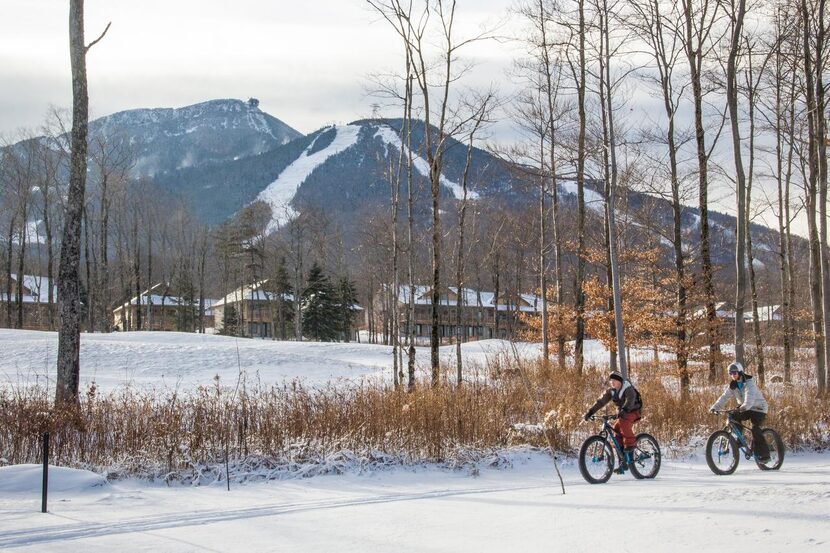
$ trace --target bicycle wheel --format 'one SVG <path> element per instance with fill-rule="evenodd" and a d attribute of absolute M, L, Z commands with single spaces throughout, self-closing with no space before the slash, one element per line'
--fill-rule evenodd
<path fill-rule="evenodd" d="M 732 435 L 725 431 L 721 430 L 712 434 L 707 441 L 705 455 L 708 466 L 716 475 L 727 475 L 731 474 L 736 470 L 739 460 L 739 450 L 736 442 Z"/>
<path fill-rule="evenodd" d="M 654 437 L 646 433 L 637 434 L 635 449 L 629 467 L 633 475 L 638 479 L 649 479 L 653 478 L 658 474 L 661 463 L 661 454 L 658 442 Z"/>
<path fill-rule="evenodd" d="M 775 430 L 766 427 L 762 432 L 764 438 L 768 446 L 770 454 L 769 460 L 765 462 L 761 462 L 756 457 L 755 461 L 758 467 L 762 470 L 778 470 L 783 464 L 785 453 L 785 448 L 783 442 L 778 434 Z"/>
<path fill-rule="evenodd" d="M 596 435 L 588 438 L 582 445 L 579 454 L 579 469 L 584 479 L 591 484 L 605 483 L 610 479 L 614 466 L 614 454 L 611 446 L 602 436 Z"/>

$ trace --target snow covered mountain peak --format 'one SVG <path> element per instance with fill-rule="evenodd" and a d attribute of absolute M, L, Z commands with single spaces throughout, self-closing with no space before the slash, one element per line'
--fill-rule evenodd
<path fill-rule="evenodd" d="M 212 100 L 179 108 L 156 108 L 126 110 L 90 122 L 90 138 L 102 137 L 127 146 L 134 160 L 133 174 L 151 176 L 201 164 L 221 162 L 257 155 L 286 143 L 303 135 L 278 119 L 260 110 L 258 101 L 252 98 L 246 101 L 231 99 Z"/>

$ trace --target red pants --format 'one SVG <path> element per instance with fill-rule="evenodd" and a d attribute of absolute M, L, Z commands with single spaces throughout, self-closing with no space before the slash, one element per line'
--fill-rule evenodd
<path fill-rule="evenodd" d="M 636 443 L 636 438 L 633 432 L 633 424 L 641 418 L 639 409 L 636 411 L 628 412 L 621 415 L 615 422 L 613 426 L 616 440 L 625 448 L 635 447 Z"/>

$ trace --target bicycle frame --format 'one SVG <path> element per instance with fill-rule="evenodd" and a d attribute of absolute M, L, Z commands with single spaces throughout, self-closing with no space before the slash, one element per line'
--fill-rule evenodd
<path fill-rule="evenodd" d="M 607 440 L 610 438 L 610 441 L 614 446 L 617 456 L 618 461 L 622 461 L 625 457 L 624 451 L 621 445 L 616 438 L 613 427 L 608 421 L 617 419 L 617 416 L 604 415 L 600 417 L 603 423 L 602 429 L 597 434 Z"/>
<path fill-rule="evenodd" d="M 753 457 L 753 449 L 751 444 L 747 441 L 746 434 L 747 431 L 751 432 L 750 428 L 733 419 L 731 414 L 727 413 L 727 423 L 723 430 L 732 434 L 738 444 L 739 448 L 743 453 L 747 461 Z"/>

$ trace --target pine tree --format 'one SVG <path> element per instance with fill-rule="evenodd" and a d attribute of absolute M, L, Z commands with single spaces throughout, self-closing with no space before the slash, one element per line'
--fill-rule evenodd
<path fill-rule="evenodd" d="M 234 336 L 238 335 L 239 319 L 236 307 L 229 304 L 225 306 L 223 313 L 223 325 L 219 332 L 220 335 Z"/>
<path fill-rule="evenodd" d="M 302 308 L 303 318 L 302 322 L 303 334 L 319 341 L 334 341 L 338 336 L 340 330 L 338 322 L 337 298 L 334 290 L 328 278 L 323 272 L 321 267 L 315 262 L 309 273 L 305 289 L 302 294 Z"/>
<path fill-rule="evenodd" d="M 339 315 L 338 320 L 343 342 L 350 342 L 351 331 L 353 320 L 356 312 L 355 305 L 357 301 L 357 292 L 354 283 L 344 276 L 340 279 L 338 291 L 339 307 L 338 305 Z"/>
<path fill-rule="evenodd" d="M 287 270 L 285 266 L 285 258 L 283 257 L 278 265 L 274 279 L 271 282 L 270 291 L 274 292 L 276 307 L 275 334 L 279 336 L 280 340 L 286 340 L 287 325 L 293 318 L 293 309 L 291 295 L 293 290 Z"/>

